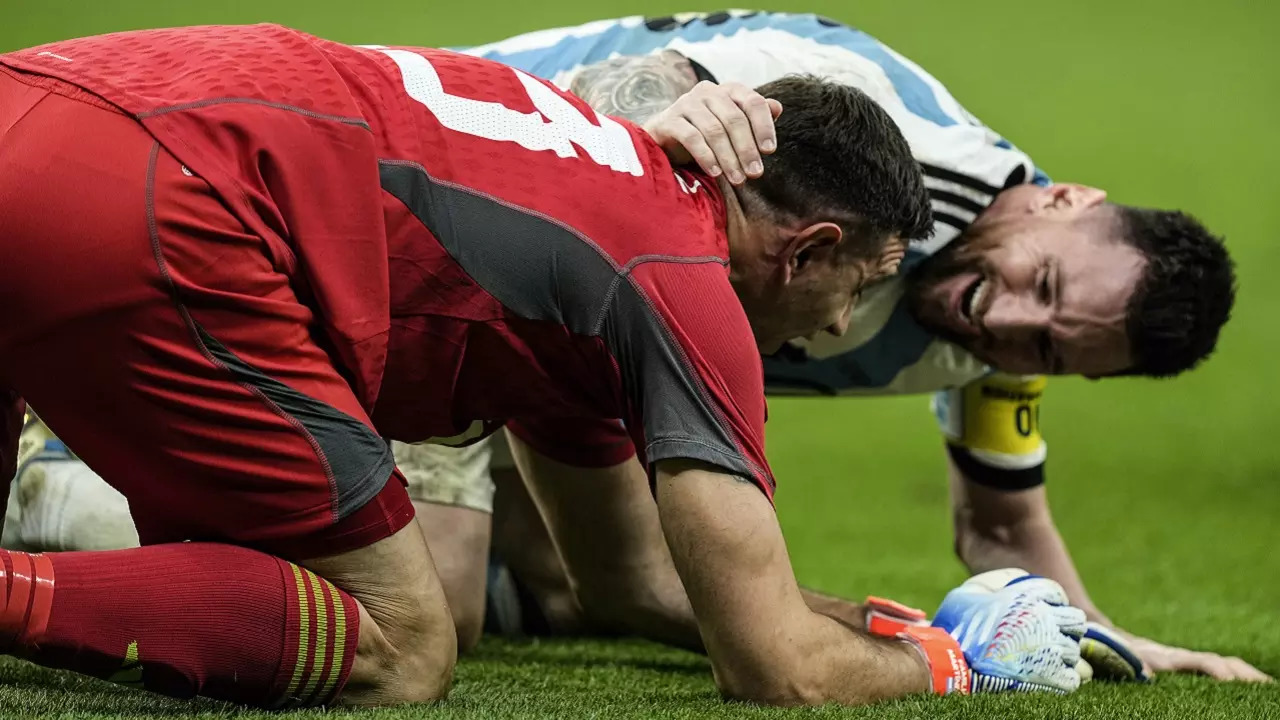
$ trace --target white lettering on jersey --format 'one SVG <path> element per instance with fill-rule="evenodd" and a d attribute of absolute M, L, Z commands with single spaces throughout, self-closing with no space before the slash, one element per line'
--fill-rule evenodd
<path fill-rule="evenodd" d="M 533 151 L 551 150 L 562 158 L 579 157 L 574 145 L 585 151 L 593 162 L 620 172 L 641 177 L 644 173 L 632 137 L 622 125 L 607 116 L 597 116 L 598 124 L 594 124 L 570 102 L 527 74 L 512 68 L 538 112 L 523 113 L 498 103 L 465 98 L 445 92 L 438 74 L 427 57 L 409 51 L 373 46 L 365 46 L 388 55 L 399 67 L 405 89 L 409 96 L 426 107 L 446 128 L 477 137 L 503 142 L 511 142 Z"/>
<path fill-rule="evenodd" d="M 688 183 L 681 174 L 677 172 L 675 176 L 682 190 L 687 194 L 694 194 L 702 187 L 700 180 L 694 178 L 692 185 L 688 184 Z"/>

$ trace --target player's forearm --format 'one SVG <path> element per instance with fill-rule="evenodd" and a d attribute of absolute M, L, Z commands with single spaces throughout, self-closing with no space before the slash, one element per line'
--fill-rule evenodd
<path fill-rule="evenodd" d="M 688 60 L 675 51 L 664 51 L 658 54 L 640 57 L 623 57 L 608 60 L 583 68 L 571 82 L 570 90 L 585 100 L 598 112 L 642 123 L 664 110 L 697 84 L 697 78 Z"/>
<path fill-rule="evenodd" d="M 1085 611 L 1090 619 L 1107 624 L 1109 620 L 1094 606 L 1074 565 L 1066 546 L 1053 521 L 1044 485 L 1017 490 L 995 488 L 973 481 L 951 459 L 949 469 L 956 553 L 973 574 L 1002 568 L 1017 567 L 1055 580 L 1065 589 L 1073 605 Z"/>
<path fill-rule="evenodd" d="M 764 700 L 770 704 L 793 705 L 816 705 L 832 703 L 847 705 L 865 705 L 929 691 L 930 687 L 929 670 L 919 650 L 901 640 L 869 636 L 863 631 L 850 628 L 824 614 L 816 613 L 811 624 L 813 635 L 795 638 L 796 655 L 801 665 L 791 672 L 791 678 L 801 680 L 779 697 Z"/>
<path fill-rule="evenodd" d="M 832 619 L 848 627 L 860 630 L 864 630 L 866 626 L 866 605 L 833 596 L 823 594 L 813 590 L 801 588 L 801 594 L 810 610 Z"/>
<path fill-rule="evenodd" d="M 1085 611 L 1090 620 L 1110 624 L 1109 619 L 1095 607 L 1073 562 L 1063 539 L 1050 518 L 1046 516 L 1031 519 L 996 528 L 978 528 L 958 529 L 957 549 L 962 560 L 973 574 L 1009 567 L 1017 567 L 1055 580 L 1065 589 L 1073 605 Z"/>
<path fill-rule="evenodd" d="M 627 605 L 627 610 L 621 613 L 612 604 L 607 612 L 607 627 L 694 652 L 705 653 L 705 647 L 701 637 L 686 594 L 675 575 L 675 583 L 662 583 L 667 587 L 652 587 Z M 801 594 L 810 610 L 852 629 L 866 630 L 866 605 L 802 588 Z M 644 611 L 635 612 L 637 601 Z"/>
<path fill-rule="evenodd" d="M 658 505 L 667 542 L 697 618 L 719 689 L 728 698 L 773 705 L 866 704 L 927 690 L 931 686 L 928 666 L 917 649 L 901 641 L 875 638 L 810 609 L 797 586 L 774 510 L 762 492 L 736 477 L 723 474 L 692 461 L 662 461 L 658 467 Z"/>

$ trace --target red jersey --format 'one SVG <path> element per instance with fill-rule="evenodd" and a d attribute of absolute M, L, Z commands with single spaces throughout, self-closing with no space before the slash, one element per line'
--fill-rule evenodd
<path fill-rule="evenodd" d="M 774 484 L 763 453 L 764 398 L 761 365 L 747 319 L 729 283 L 723 202 L 713 182 L 673 167 L 643 130 L 594 113 L 586 104 L 527 74 L 492 62 L 439 50 L 345 46 L 275 25 L 142 31 L 66 41 L 0 56 L 0 64 L 73 83 L 132 114 L 185 167 L 211 184 L 238 219 L 264 239 L 269 255 L 319 317 L 325 341 L 382 435 L 398 440 L 458 443 L 479 439 L 512 418 L 622 418 L 647 461 L 691 457 L 752 479 L 771 496 Z M 556 457 L 557 448 L 538 436 L 539 449 Z"/>

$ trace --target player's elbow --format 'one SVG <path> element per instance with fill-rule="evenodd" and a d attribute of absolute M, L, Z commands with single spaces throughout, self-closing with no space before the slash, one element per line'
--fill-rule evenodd
<path fill-rule="evenodd" d="M 713 662 L 718 690 L 726 700 L 770 706 L 789 707 L 822 705 L 833 701 L 834 696 L 830 688 L 824 686 L 825 672 L 808 666 L 808 659 L 796 653 L 780 653 L 766 662 L 756 658 L 740 658 L 727 662 Z M 849 698 L 840 698 L 846 704 Z"/>
<path fill-rule="evenodd" d="M 695 650 L 700 649 L 697 627 L 687 597 L 677 576 L 673 572 L 666 576 L 655 577 L 643 574 L 593 578 L 577 585 L 577 594 L 585 621 L 597 632 L 609 634 L 633 634 Z"/>

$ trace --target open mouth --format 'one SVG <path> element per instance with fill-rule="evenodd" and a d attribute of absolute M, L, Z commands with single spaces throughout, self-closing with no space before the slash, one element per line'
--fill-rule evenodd
<path fill-rule="evenodd" d="M 978 312 L 983 306 L 990 287 L 989 281 L 983 276 L 979 275 L 961 295 L 958 310 L 961 317 L 973 330 L 978 330 Z"/>

